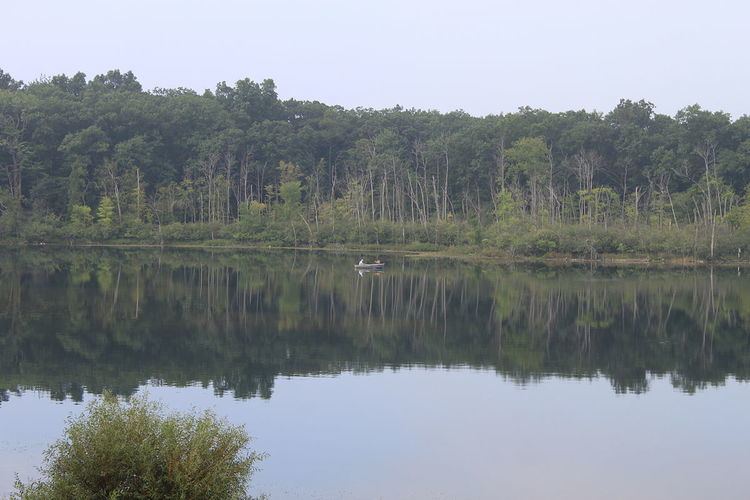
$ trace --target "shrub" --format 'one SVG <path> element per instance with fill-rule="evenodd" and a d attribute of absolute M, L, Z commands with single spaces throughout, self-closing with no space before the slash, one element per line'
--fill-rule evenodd
<path fill-rule="evenodd" d="M 118 234 L 126 239 L 145 242 L 150 241 L 156 241 L 158 238 L 158 230 L 156 225 L 144 222 L 137 217 L 130 215 L 124 216 L 121 224 L 119 224 L 118 231 L 112 235 Z"/>
<path fill-rule="evenodd" d="M 413 242 L 404 246 L 404 249 L 408 251 L 421 252 L 435 252 L 440 250 L 440 246 L 433 243 Z"/>
<path fill-rule="evenodd" d="M 165 241 L 190 242 L 201 242 L 213 239 L 220 234 L 221 225 L 217 223 L 182 223 L 176 222 L 162 226 L 162 236 Z"/>
<path fill-rule="evenodd" d="M 233 224 L 233 237 L 242 240 L 253 240 L 257 239 L 259 234 L 263 232 L 267 222 L 266 217 L 267 205 L 253 201 L 248 204 L 241 204 L 239 212 L 239 221 Z"/>
<path fill-rule="evenodd" d="M 471 236 L 469 226 L 464 223 L 459 223 L 450 220 L 446 221 L 440 221 L 435 223 L 435 242 L 440 245 L 450 246 L 459 245 L 465 245 L 471 243 L 470 236 Z M 481 240 L 481 234 L 478 236 L 475 235 L 474 240 Z"/>
<path fill-rule="evenodd" d="M 552 234 L 543 233 L 537 235 L 533 241 L 531 251 L 532 254 L 537 255 L 543 255 L 547 254 L 556 250 L 558 246 L 557 239 L 556 235 Z"/>
<path fill-rule="evenodd" d="M 25 485 L 17 481 L 14 499 L 122 498 L 165 499 L 190 498 L 213 499 L 245 499 L 247 482 L 255 469 L 255 463 L 263 457 L 245 450 L 250 439 L 243 428 L 231 426 L 208 412 L 198 416 L 186 414 L 164 414 L 161 407 L 143 397 L 134 397 L 129 404 L 121 404 L 115 396 L 106 393 L 102 400 L 91 404 L 83 415 L 69 422 L 64 438 L 52 445 L 46 452 L 42 480 Z"/>
<path fill-rule="evenodd" d="M 54 241 L 60 238 L 63 234 L 60 228 L 61 224 L 60 219 L 52 215 L 45 215 L 37 217 L 33 216 L 21 227 L 21 236 L 26 242 L 33 243 Z"/>

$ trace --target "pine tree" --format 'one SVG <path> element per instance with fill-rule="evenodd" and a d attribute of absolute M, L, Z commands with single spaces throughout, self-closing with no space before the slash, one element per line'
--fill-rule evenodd
<path fill-rule="evenodd" d="M 101 198 L 97 212 L 97 223 L 107 227 L 111 227 L 113 222 L 114 214 L 114 204 L 112 200 L 109 196 L 105 196 Z"/>

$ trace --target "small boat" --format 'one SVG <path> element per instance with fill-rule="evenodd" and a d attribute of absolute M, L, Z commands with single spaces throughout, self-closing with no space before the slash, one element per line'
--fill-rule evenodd
<path fill-rule="evenodd" d="M 361 264 L 355 264 L 354 268 L 357 270 L 380 270 L 384 269 L 385 264 L 383 263 L 365 263 Z"/>

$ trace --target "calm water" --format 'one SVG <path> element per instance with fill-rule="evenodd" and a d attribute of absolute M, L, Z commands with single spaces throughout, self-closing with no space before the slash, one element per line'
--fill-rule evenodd
<path fill-rule="evenodd" d="M 750 461 L 750 281 L 735 270 L 622 270 L 486 265 L 389 257 L 386 273 L 360 275 L 352 270 L 354 255 L 275 252 L 134 251 L 49 249 L 0 253 L 0 496 L 11 490 L 14 474 L 32 478 L 45 447 L 60 435 L 66 419 L 107 388 L 125 396 L 145 390 L 172 409 L 212 408 L 233 422 L 246 424 L 257 449 L 270 455 L 253 481 L 251 493 L 291 498 L 747 498 L 750 484 L 745 468 Z"/>

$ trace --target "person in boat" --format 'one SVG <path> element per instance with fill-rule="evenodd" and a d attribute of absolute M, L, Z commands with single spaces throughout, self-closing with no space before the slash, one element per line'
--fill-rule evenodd
<path fill-rule="evenodd" d="M 381 264 L 381 263 L 380 259 L 376 259 L 375 262 L 375 264 Z"/>
<path fill-rule="evenodd" d="M 361 258 L 358 265 L 362 266 L 363 264 L 364 266 L 364 262 L 363 258 Z"/>

